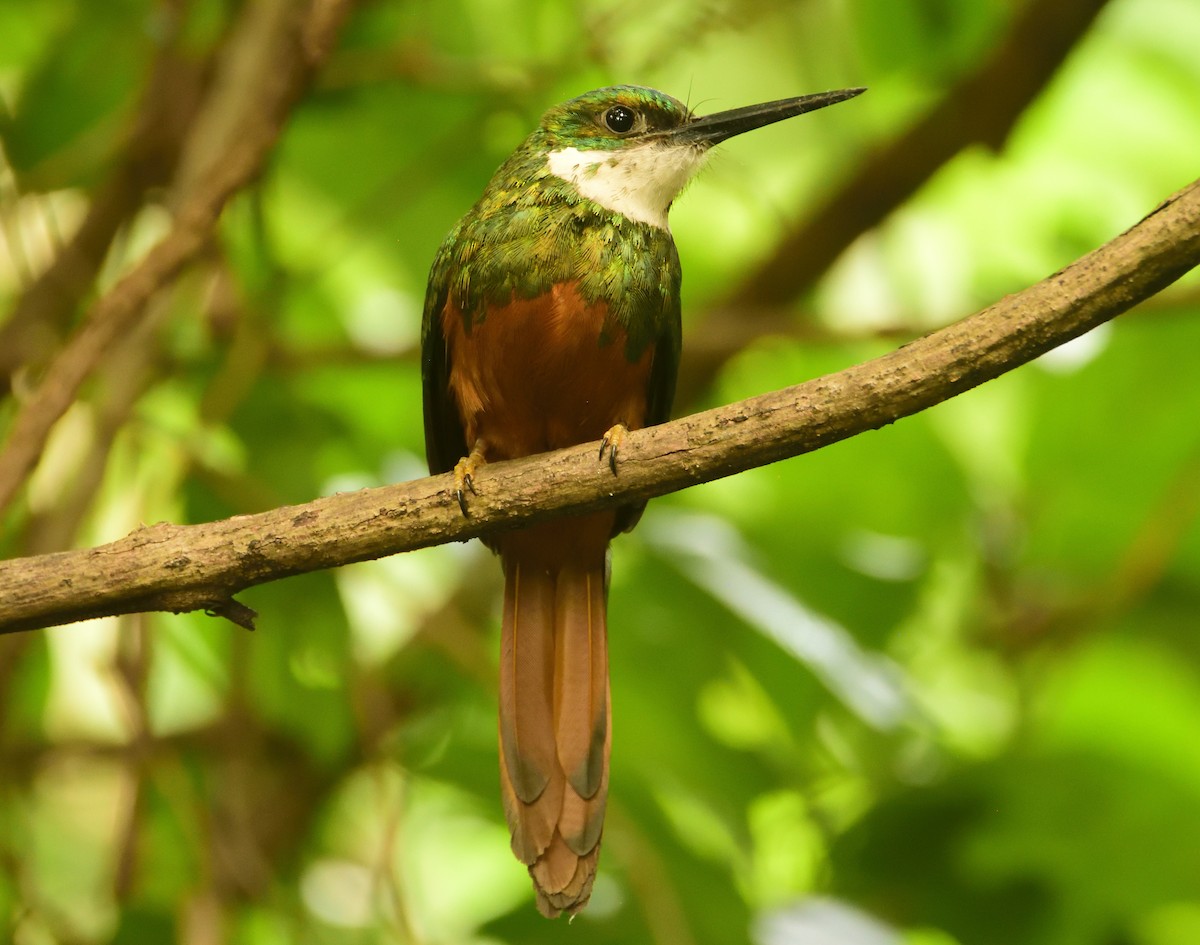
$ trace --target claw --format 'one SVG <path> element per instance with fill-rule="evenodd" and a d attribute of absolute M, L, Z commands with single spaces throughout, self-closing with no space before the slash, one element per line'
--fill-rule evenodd
<path fill-rule="evenodd" d="M 460 475 L 458 466 L 456 466 L 456 471 L 455 479 L 456 485 L 455 494 L 462 513 L 465 517 L 469 515 L 466 497 L 466 490 L 469 490 L 473 495 L 477 494 L 474 485 L 472 476 L 470 472 L 464 472 Z"/>
<path fill-rule="evenodd" d="M 613 474 L 617 475 L 618 452 L 628 433 L 628 429 L 622 424 L 618 423 L 609 429 L 602 438 L 599 453 L 599 457 L 602 462 L 606 451 L 609 455 L 609 465 Z"/>
<path fill-rule="evenodd" d="M 459 460 L 454 469 L 455 494 L 462 513 L 464 517 L 469 516 L 466 494 L 468 490 L 473 495 L 478 495 L 474 482 L 473 476 L 478 466 L 486 462 L 481 446 L 477 443 L 469 455 Z"/>

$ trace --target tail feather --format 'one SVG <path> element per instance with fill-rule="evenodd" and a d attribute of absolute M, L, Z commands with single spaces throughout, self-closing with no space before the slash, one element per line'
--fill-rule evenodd
<path fill-rule="evenodd" d="M 548 918 L 555 918 L 564 911 L 573 914 L 583 908 L 590 897 L 595 876 L 599 853 L 599 844 L 585 857 L 576 857 L 563 843 L 560 837 L 556 837 L 554 843 L 543 858 L 528 868 L 533 879 L 539 911 Z"/>
<path fill-rule="evenodd" d="M 607 794 L 610 741 L 605 588 L 606 524 L 581 532 L 600 536 L 594 541 L 578 541 L 579 527 L 566 531 L 551 526 L 515 534 L 502 547 L 506 579 L 502 634 L 499 727 L 502 792 L 515 855 L 528 866 L 538 897 L 539 910 L 549 916 L 578 911 L 589 899 L 598 859 Z"/>
<path fill-rule="evenodd" d="M 558 573 L 555 591 L 555 625 L 557 656 L 555 680 L 555 732 L 558 759 L 569 782 L 581 798 L 592 798 L 598 790 L 607 759 L 608 719 L 607 692 L 608 678 L 603 573 L 565 565 Z"/>
<path fill-rule="evenodd" d="M 555 643 L 555 590 L 552 574 L 539 567 L 522 567 L 518 562 L 507 574 L 500 666 L 501 745 L 512 787 L 518 799 L 526 804 L 535 803 L 559 772 L 554 735 L 554 718 L 551 700 Z"/>
<path fill-rule="evenodd" d="M 557 824 L 556 811 L 562 804 L 543 794 L 536 803 L 527 804 L 517 797 L 508 768 L 505 751 L 501 750 L 499 757 L 503 806 L 510 829 L 512 850 L 516 858 L 527 865 L 534 863 L 548 850 L 554 837 Z"/>

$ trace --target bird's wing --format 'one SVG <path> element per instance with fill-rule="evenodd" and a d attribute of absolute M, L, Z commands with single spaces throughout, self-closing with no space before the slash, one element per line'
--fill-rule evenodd
<path fill-rule="evenodd" d="M 682 347 L 681 310 L 679 296 L 679 258 L 673 255 L 675 289 L 669 296 L 660 329 L 654 341 L 654 353 L 647 385 L 644 425 L 650 427 L 670 420 Z M 634 505 L 619 507 L 615 521 L 613 535 L 632 529 L 640 519 L 645 508 L 645 501 Z"/>
<path fill-rule="evenodd" d="M 442 328 L 442 317 L 449 300 L 449 286 L 451 274 L 449 239 L 439 249 L 432 267 L 425 300 L 422 328 L 422 374 L 426 457 L 431 473 L 436 474 L 452 470 L 459 459 L 469 452 L 458 411 L 449 389 L 449 356 Z"/>
<path fill-rule="evenodd" d="M 653 360 L 648 383 L 645 425 L 650 426 L 663 423 L 670 419 L 681 353 L 681 323 L 680 304 L 677 295 L 673 301 L 673 310 L 668 317 L 668 323 L 655 342 Z"/>

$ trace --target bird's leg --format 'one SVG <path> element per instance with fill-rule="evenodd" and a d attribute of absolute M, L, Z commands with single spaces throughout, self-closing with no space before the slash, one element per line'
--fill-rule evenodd
<path fill-rule="evenodd" d="M 455 465 L 454 472 L 455 494 L 464 517 L 469 515 L 466 498 L 467 489 L 473 494 L 477 494 L 474 484 L 473 475 L 478 467 L 486 463 L 485 448 L 485 442 L 481 438 L 475 442 L 469 455 L 460 459 Z"/>
<path fill-rule="evenodd" d="M 609 455 L 609 465 L 613 474 L 617 475 L 617 465 L 619 449 L 629 432 L 624 424 L 618 422 L 607 431 L 601 441 L 599 457 L 603 461 L 606 450 Z"/>

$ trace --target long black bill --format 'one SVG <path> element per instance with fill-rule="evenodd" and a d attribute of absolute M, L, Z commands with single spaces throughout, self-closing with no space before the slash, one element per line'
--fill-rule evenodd
<path fill-rule="evenodd" d="M 854 88 L 813 94 L 737 108 L 696 118 L 682 126 L 662 133 L 674 143 L 689 143 L 711 146 L 747 131 L 848 100 L 864 92 L 866 88 Z"/>

